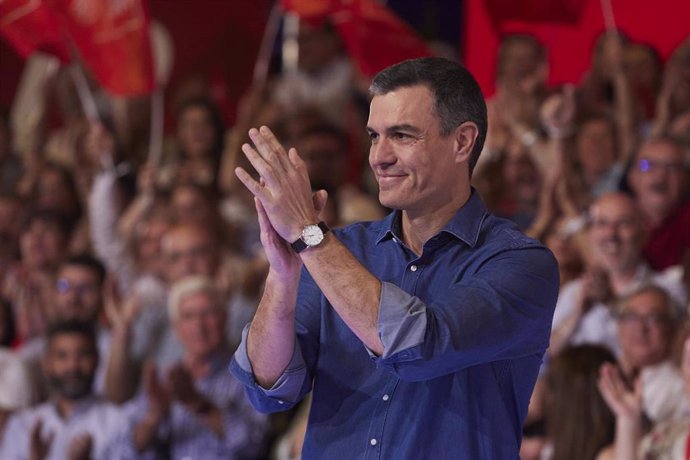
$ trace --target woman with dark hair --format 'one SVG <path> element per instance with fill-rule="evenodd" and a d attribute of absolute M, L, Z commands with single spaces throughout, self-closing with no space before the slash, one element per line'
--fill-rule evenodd
<path fill-rule="evenodd" d="M 225 126 L 221 115 L 217 107 L 208 98 L 198 97 L 189 99 L 180 106 L 177 118 L 177 157 L 171 167 L 163 168 L 161 180 L 168 185 L 191 182 L 201 185 L 217 187 L 221 161 L 225 145 L 224 139 L 225 133 Z"/>
<path fill-rule="evenodd" d="M 543 457 L 560 460 L 597 460 L 601 451 L 614 441 L 615 417 L 598 391 L 597 382 L 600 367 L 605 363 L 616 363 L 613 355 L 607 348 L 591 345 L 584 345 L 566 349 L 551 362 L 546 377 L 546 418 L 548 443 Z"/>

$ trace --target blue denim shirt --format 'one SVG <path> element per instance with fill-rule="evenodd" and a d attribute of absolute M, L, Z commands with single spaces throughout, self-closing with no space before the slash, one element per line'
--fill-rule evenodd
<path fill-rule="evenodd" d="M 559 284 L 557 263 L 548 249 L 519 232 L 511 222 L 490 215 L 474 190 L 470 199 L 438 234 L 425 243 L 420 258 L 402 243 L 399 210 L 378 222 L 356 224 L 334 233 L 372 274 L 382 281 L 378 332 L 386 350 L 381 358 L 373 355 L 344 323 L 319 290 L 307 271 L 303 272 L 298 297 L 296 320 L 297 341 L 291 362 L 272 389 L 264 390 L 254 381 L 246 351 L 246 332 L 231 364 L 231 370 L 246 387 L 249 398 L 260 411 L 288 410 L 313 389 L 313 401 L 302 458 L 337 459 L 517 459 L 521 440 L 521 430 L 530 397 L 548 341 Z"/>

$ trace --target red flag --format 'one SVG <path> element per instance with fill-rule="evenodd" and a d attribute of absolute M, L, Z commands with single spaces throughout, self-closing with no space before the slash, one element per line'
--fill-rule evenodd
<path fill-rule="evenodd" d="M 405 23 L 387 7 L 372 0 L 282 0 L 281 3 L 286 10 L 296 13 L 303 19 L 313 24 L 321 22 L 327 17 L 331 20 L 343 41 L 348 53 L 357 65 L 362 74 L 371 77 L 379 71 L 402 60 L 432 55 L 425 43 L 410 26 Z"/>
<path fill-rule="evenodd" d="M 496 27 L 500 29 L 500 22 L 514 20 L 528 22 L 541 22 L 571 24 L 575 24 L 580 20 L 584 6 L 582 0 L 525 0 L 518 2 L 511 0 L 486 0 L 486 4 L 487 10 Z"/>
<path fill-rule="evenodd" d="M 54 55 L 64 62 L 69 62 L 69 52 L 64 43 L 58 22 L 46 5 L 43 0 L 0 0 L 0 32 L 12 45 L 22 57 L 27 58 L 35 51 L 43 51 Z"/>
<path fill-rule="evenodd" d="M 303 20 L 315 27 L 322 25 L 323 21 L 327 19 L 338 8 L 340 0 L 281 0 L 280 4 L 285 11 L 296 14 Z"/>
<path fill-rule="evenodd" d="M 154 72 L 148 26 L 149 18 L 141 0 L 48 0 L 64 29 L 69 36 L 84 63 L 102 86 L 111 92 L 123 96 L 132 96 L 150 93 L 155 87 Z"/>

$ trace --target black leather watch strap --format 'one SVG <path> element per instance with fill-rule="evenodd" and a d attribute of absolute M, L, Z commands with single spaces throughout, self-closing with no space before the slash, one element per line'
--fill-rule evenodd
<path fill-rule="evenodd" d="M 295 241 L 290 245 L 297 254 L 309 247 L 300 237 Z M 331 229 L 324 223 L 326 222 L 320 221 L 317 225 L 321 230 L 325 236 Z"/>

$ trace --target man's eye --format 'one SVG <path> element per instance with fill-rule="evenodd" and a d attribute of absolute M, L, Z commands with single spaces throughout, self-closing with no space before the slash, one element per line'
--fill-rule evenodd
<path fill-rule="evenodd" d="M 392 137 L 397 140 L 406 140 L 411 138 L 411 136 L 405 133 L 399 132 L 395 132 Z"/>
<path fill-rule="evenodd" d="M 371 132 L 369 133 L 370 141 L 373 143 L 377 141 L 379 137 L 378 133 Z"/>

